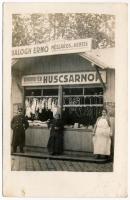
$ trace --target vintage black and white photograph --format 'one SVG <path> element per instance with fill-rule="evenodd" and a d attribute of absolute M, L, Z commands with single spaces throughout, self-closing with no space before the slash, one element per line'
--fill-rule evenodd
<path fill-rule="evenodd" d="M 12 119 L 11 123 L 12 135 L 11 146 L 12 144 L 11 155 L 12 160 L 11 165 L 11 170 L 37 171 L 61 171 L 102 172 L 113 172 L 114 139 L 115 109 L 115 67 L 114 62 L 115 40 L 115 24 L 116 20 L 114 15 L 91 13 L 55 13 L 43 14 L 39 13 L 25 14 L 13 14 L 12 17 L 12 84 L 11 93 Z"/>
<path fill-rule="evenodd" d="M 36 4 L 21 4 L 21 8 L 17 4 L 5 6 L 5 17 L 7 16 L 9 24 L 5 23 L 5 33 L 9 33 L 9 38 L 5 39 L 5 51 L 8 46 L 10 51 L 8 62 L 5 66 L 4 77 L 4 111 L 4 148 L 6 153 L 4 165 L 7 159 L 6 173 L 5 177 L 9 177 L 5 189 L 5 193 L 9 196 L 16 194 L 19 196 L 27 196 L 35 194 L 39 196 L 44 193 L 48 196 L 54 195 L 50 188 L 62 194 L 67 195 L 67 188 L 75 185 L 78 178 L 81 187 L 81 191 L 75 186 L 70 192 L 72 197 L 76 191 L 77 196 L 95 196 L 97 193 L 103 197 L 110 194 L 114 194 L 114 187 L 116 188 L 117 177 L 120 173 L 124 179 L 120 180 L 125 182 L 125 176 L 123 171 L 126 164 L 126 157 L 127 121 L 126 104 L 127 86 L 127 63 L 126 54 L 122 55 L 122 51 L 127 52 L 126 37 L 127 30 L 125 20 L 127 15 L 124 14 L 127 9 L 125 4 L 84 4 L 78 4 L 74 3 L 70 4 Z M 10 193 L 9 187 L 10 181 L 14 178 L 19 181 L 21 186 L 16 185 L 17 180 Z M 39 183 L 45 179 L 47 183 L 43 192 Z M 126 194 L 125 183 L 117 195 Z M 85 181 L 90 182 L 90 187 L 84 192 Z M 37 179 L 37 185 L 35 190 L 32 182 Z M 30 180 L 30 188 L 24 185 Z M 113 187 L 110 193 L 110 182 L 112 183 Z M 6 52 L 4 58 L 6 64 Z M 67 187 L 68 180 L 71 180 Z M 95 194 L 92 193 L 94 188 Z M 120 38 L 125 33 L 124 37 Z M 118 40 L 118 33 L 120 37 Z M 61 189 L 58 187 L 62 185 Z M 14 189 L 18 186 L 17 190 Z M 122 8 L 122 14 L 120 12 Z"/>

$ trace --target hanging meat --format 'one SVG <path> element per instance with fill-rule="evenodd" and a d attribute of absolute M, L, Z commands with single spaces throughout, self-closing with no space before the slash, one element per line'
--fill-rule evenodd
<path fill-rule="evenodd" d="M 40 99 L 39 104 L 39 113 L 42 113 L 42 99 Z"/>
<path fill-rule="evenodd" d="M 31 109 L 31 113 L 35 115 L 36 111 L 36 106 L 37 102 L 35 97 L 32 102 Z"/>
<path fill-rule="evenodd" d="M 48 101 L 48 109 L 51 110 L 52 106 L 52 98 L 49 98 Z"/>
<path fill-rule="evenodd" d="M 43 110 L 45 107 L 45 103 L 46 99 L 44 98 L 43 98 L 41 103 L 42 105 L 41 106 Z"/>
<path fill-rule="evenodd" d="M 31 118 L 31 111 L 30 102 L 28 98 L 25 100 L 25 116 L 29 118 Z"/>
<path fill-rule="evenodd" d="M 39 101 L 40 100 L 36 99 L 36 110 L 38 113 L 39 109 Z"/>

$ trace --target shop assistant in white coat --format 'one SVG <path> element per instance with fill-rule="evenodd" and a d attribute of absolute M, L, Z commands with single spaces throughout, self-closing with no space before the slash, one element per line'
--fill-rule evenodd
<path fill-rule="evenodd" d="M 110 153 L 111 145 L 111 138 L 112 134 L 110 121 L 107 115 L 107 111 L 108 110 L 104 109 L 102 111 L 102 116 L 97 119 L 94 129 L 93 133 L 94 135 L 93 140 L 94 150 L 94 154 L 96 154 L 96 158 L 100 158 L 101 154 L 102 155 L 106 157 L 109 156 L 111 152 Z"/>

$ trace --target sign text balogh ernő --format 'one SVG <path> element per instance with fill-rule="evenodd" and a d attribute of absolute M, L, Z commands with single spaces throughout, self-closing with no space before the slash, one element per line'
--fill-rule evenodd
<path fill-rule="evenodd" d="M 91 49 L 92 38 L 88 38 L 86 39 L 75 40 L 69 41 L 53 41 L 49 43 L 47 43 L 36 45 L 21 46 L 17 47 L 13 47 L 12 50 L 12 58 L 16 58 L 31 57 L 40 56 L 53 55 L 62 54 L 73 53 L 77 53 L 81 52 L 90 51 Z"/>

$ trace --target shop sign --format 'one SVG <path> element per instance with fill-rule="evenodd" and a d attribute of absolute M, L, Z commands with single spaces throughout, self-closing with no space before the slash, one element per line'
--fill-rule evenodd
<path fill-rule="evenodd" d="M 76 72 L 78 73 L 69 73 L 51 74 L 47 74 L 31 75 L 27 75 L 22 77 L 22 86 L 30 86 L 53 85 L 62 85 L 83 84 L 96 84 L 100 83 L 100 80 L 98 75 L 97 72 L 84 72 L 80 73 Z M 106 71 L 100 71 L 101 76 L 104 83 L 106 83 Z"/>
<path fill-rule="evenodd" d="M 60 41 L 54 41 L 47 43 L 45 43 L 37 45 L 31 45 L 25 46 L 13 47 L 12 50 L 12 58 L 18 58 L 31 57 L 40 56 L 55 55 L 60 54 L 77 53 L 89 51 L 91 50 L 92 40 L 91 38 L 87 38 L 87 39 L 74 40 Z"/>

